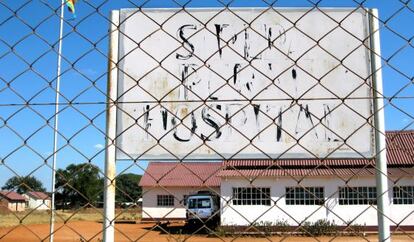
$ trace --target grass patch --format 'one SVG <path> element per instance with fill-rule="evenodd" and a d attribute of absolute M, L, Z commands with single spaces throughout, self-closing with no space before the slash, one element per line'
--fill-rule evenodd
<path fill-rule="evenodd" d="M 47 224 L 50 222 L 50 218 L 51 214 L 50 211 L 31 211 L 27 210 L 29 211 L 11 213 L 13 212 L 1 213 L 0 216 L 0 227 L 8 227 L 15 226 L 21 224 Z M 56 211 L 55 222 L 58 223 L 62 223 L 70 221 L 87 221 L 102 222 L 103 218 L 103 209 L 89 209 L 71 210 L 60 210 Z M 137 209 L 133 209 L 129 210 L 116 210 L 117 221 L 135 221 L 140 220 L 141 216 L 141 211 Z"/>

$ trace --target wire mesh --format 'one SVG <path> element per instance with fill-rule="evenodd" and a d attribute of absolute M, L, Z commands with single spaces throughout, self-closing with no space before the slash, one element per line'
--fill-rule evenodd
<path fill-rule="evenodd" d="M 390 224 L 392 240 L 411 241 L 414 229 L 414 187 L 413 174 L 414 154 L 413 35 L 414 3 L 410 0 L 375 1 L 363 0 L 234 1 L 220 0 L 74 1 L 75 12 L 58 1 L 32 0 L 0 0 L 0 203 L 0 241 L 48 241 L 52 234 L 55 241 L 111 241 L 103 235 L 114 227 L 115 241 L 256 241 L 378 241 L 377 214 Z M 377 160 L 384 151 L 387 155 L 387 186 L 385 194 L 376 186 Z M 111 175 L 105 167 L 105 157 L 116 149 L 116 171 Z M 108 213 L 108 189 L 115 184 L 114 218 Z M 385 133 L 374 125 L 375 114 L 385 111 Z M 375 132 L 386 139 L 387 149 L 375 150 Z M 59 38 L 60 8 L 65 8 L 63 38 Z M 372 80 L 382 72 L 383 92 L 378 91 Z M 383 214 L 377 201 L 384 196 L 390 211 Z M 57 156 L 56 183 L 51 186 L 54 154 Z M 382 49 L 374 49 L 372 43 L 379 31 Z M 59 54 L 62 59 L 61 73 L 56 75 L 56 61 Z M 116 107 L 116 125 L 106 116 Z M 60 96 L 59 112 L 55 113 L 55 92 Z M 53 151 L 53 134 L 57 132 L 58 149 Z M 53 232 L 48 232 L 52 213 L 55 219 Z M 373 20 L 380 22 L 378 31 L 368 24 Z M 59 114 L 59 129 L 54 129 L 54 118 Z M 374 109 L 376 99 L 384 102 L 384 106 Z M 374 58 L 380 59 L 381 68 L 375 69 Z M 52 186 L 55 190 L 55 204 L 51 204 Z M 62 54 L 58 50 L 59 39 L 64 44 Z M 115 85 L 117 89 L 115 97 L 109 95 Z M 59 75 L 61 82 L 60 90 L 55 86 Z M 379 16 L 373 15 L 372 8 L 378 8 Z"/>

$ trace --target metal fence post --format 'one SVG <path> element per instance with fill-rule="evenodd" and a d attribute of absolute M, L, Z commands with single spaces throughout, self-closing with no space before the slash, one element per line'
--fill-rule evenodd
<path fill-rule="evenodd" d="M 54 241 L 54 234 L 55 212 L 55 196 L 56 188 L 55 190 L 56 176 L 56 165 L 57 157 L 58 135 L 59 109 L 60 90 L 61 68 L 62 55 L 63 35 L 63 26 L 64 14 L 65 0 L 62 0 L 61 3 L 60 15 L 59 32 L 58 52 L 57 65 L 57 69 L 55 103 L 54 123 L 53 138 L 53 153 L 52 164 L 51 199 L 51 206 L 50 225 L 50 229 L 49 233 L 50 233 L 49 241 L 52 242 Z"/>
<path fill-rule="evenodd" d="M 376 171 L 377 200 L 378 231 L 378 237 L 379 241 L 390 241 L 390 223 L 388 218 L 390 213 L 388 190 L 387 165 L 386 148 L 385 125 L 384 103 L 383 98 L 382 72 L 380 42 L 378 13 L 378 9 L 370 9 L 370 16 L 371 40 L 371 56 L 373 85 L 374 105 L 375 138 L 376 152 Z"/>
<path fill-rule="evenodd" d="M 103 237 L 104 241 L 109 242 L 114 241 L 115 205 L 115 187 L 116 165 L 116 147 L 115 143 L 116 135 L 116 114 L 117 110 L 116 106 L 117 92 L 117 72 L 118 48 L 116 48 L 118 41 L 119 11 L 111 11 L 111 21 L 110 34 L 109 49 L 108 68 L 109 68 L 107 90 L 108 95 L 107 104 L 106 150 L 105 163 L 104 202 L 104 212 Z"/>

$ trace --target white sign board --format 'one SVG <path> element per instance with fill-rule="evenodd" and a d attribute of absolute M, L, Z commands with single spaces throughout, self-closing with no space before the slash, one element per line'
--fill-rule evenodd
<path fill-rule="evenodd" d="M 206 9 L 187 9 L 188 13 L 174 9 L 126 9 L 120 11 L 119 59 L 118 72 L 117 159 L 167 159 L 200 158 L 218 159 L 239 158 L 330 158 L 373 157 L 372 101 L 370 61 L 367 39 L 369 35 L 368 20 L 365 10 L 345 9 L 325 9 L 321 12 L 307 9 L 236 9 L 230 10 Z"/>

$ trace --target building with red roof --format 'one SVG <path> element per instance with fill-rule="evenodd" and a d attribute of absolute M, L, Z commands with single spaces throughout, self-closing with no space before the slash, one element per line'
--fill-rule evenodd
<path fill-rule="evenodd" d="M 0 206 L 2 209 L 6 209 L 12 211 L 20 212 L 25 210 L 26 200 L 23 196 L 13 191 L 0 191 Z"/>
<path fill-rule="evenodd" d="M 161 220 L 184 219 L 186 211 L 185 206 L 185 197 L 200 190 L 206 190 L 221 195 L 221 225 L 249 225 L 254 222 L 270 222 L 287 221 L 292 225 L 298 225 L 305 221 L 315 221 L 319 219 L 326 219 L 332 221 L 339 225 L 345 225 L 350 221 L 360 225 L 377 226 L 377 210 L 376 203 L 377 197 L 375 177 L 376 173 L 375 159 L 290 159 L 268 160 L 251 159 L 247 160 L 240 159 L 211 162 L 150 162 L 139 184 L 143 187 L 143 220 Z M 391 210 L 390 218 L 392 225 L 401 227 L 414 225 L 414 131 L 390 131 L 386 133 L 388 174 L 389 187 L 388 191 Z"/>
<path fill-rule="evenodd" d="M 34 191 L 30 191 L 23 195 L 26 198 L 27 202 L 27 208 L 38 210 L 47 210 L 51 209 L 51 199 L 49 195 L 43 192 Z"/>
<path fill-rule="evenodd" d="M 143 200 L 142 205 L 143 209 L 142 216 L 142 220 L 182 220 L 186 217 L 185 201 L 187 196 L 201 190 L 207 190 L 212 191 L 217 194 L 220 194 L 220 186 L 221 178 L 216 175 L 221 170 L 222 162 L 184 162 L 180 163 L 168 162 L 150 162 L 144 174 L 141 179 L 139 184 L 143 189 Z"/>

